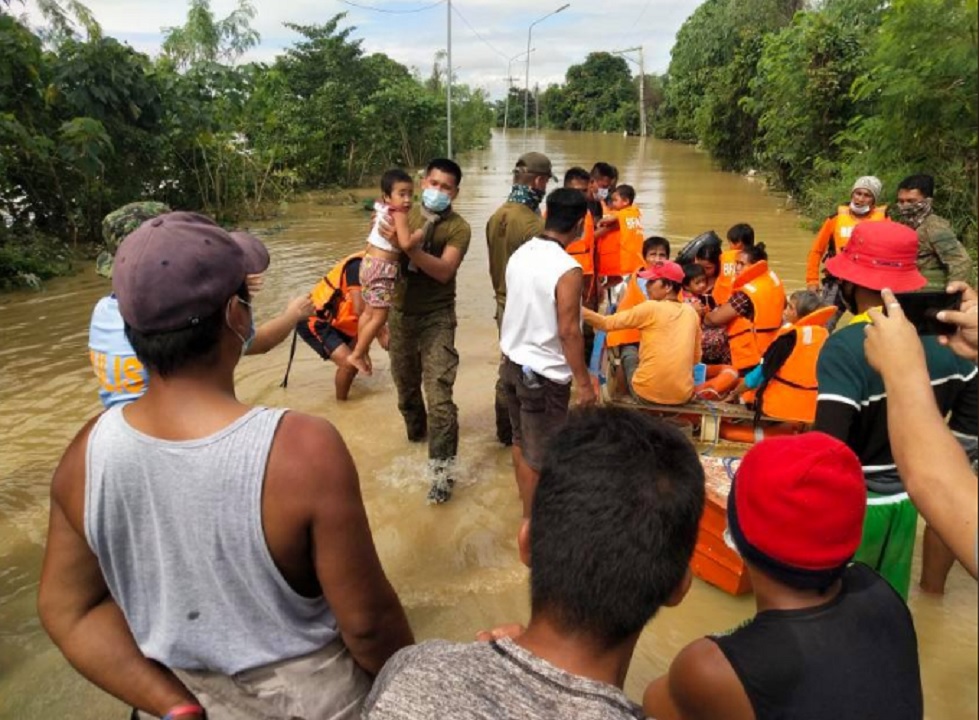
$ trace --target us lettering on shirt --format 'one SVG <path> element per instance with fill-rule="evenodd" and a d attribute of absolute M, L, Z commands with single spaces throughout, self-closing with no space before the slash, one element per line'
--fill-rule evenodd
<path fill-rule="evenodd" d="M 128 357 L 112 356 L 90 349 L 90 359 L 96 375 L 102 388 L 107 392 L 113 393 L 122 391 L 133 394 L 142 393 L 144 389 L 143 366 L 136 357 Z"/>

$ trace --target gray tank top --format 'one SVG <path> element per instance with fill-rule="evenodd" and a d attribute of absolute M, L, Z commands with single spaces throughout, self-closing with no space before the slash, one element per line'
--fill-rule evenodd
<path fill-rule="evenodd" d="M 87 540 L 98 560 L 111 594 L 121 608 L 141 652 L 167 666 L 187 670 L 209 670 L 229 674 L 317 651 L 338 637 L 336 620 L 323 597 L 305 598 L 292 590 L 275 565 L 263 536 L 261 500 L 267 462 L 274 434 L 285 410 L 256 408 L 212 436 L 188 441 L 165 441 L 140 433 L 126 422 L 120 405 L 106 411 L 91 430 L 87 451 L 84 520 Z"/>

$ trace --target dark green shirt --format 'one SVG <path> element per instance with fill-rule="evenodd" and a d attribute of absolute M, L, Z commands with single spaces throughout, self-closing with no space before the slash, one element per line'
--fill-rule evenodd
<path fill-rule="evenodd" d="M 395 291 L 393 306 L 406 315 L 421 315 L 448 308 L 454 308 L 456 292 L 456 280 L 455 276 L 446 283 L 441 283 L 409 264 L 406 258 L 402 265 L 402 274 Z M 435 226 L 431 236 L 425 240 L 423 247 L 424 251 L 436 257 L 441 257 L 446 247 L 456 247 L 464 257 L 468 249 L 471 237 L 471 226 L 460 215 L 450 208 Z M 421 214 L 419 206 L 415 205 L 408 214 L 409 229 L 413 232 L 422 228 L 425 222 Z"/>
<path fill-rule="evenodd" d="M 507 263 L 514 252 L 529 239 L 540 234 L 544 228 L 544 221 L 541 215 L 535 212 L 522 203 L 506 202 L 488 220 L 486 227 L 490 274 L 498 304 L 505 304 L 506 292 L 505 272 Z"/>
<path fill-rule="evenodd" d="M 857 321 L 831 335 L 821 350 L 817 364 L 818 400 L 814 429 L 831 435 L 846 443 L 860 458 L 868 487 L 871 491 L 889 494 L 904 491 L 897 476 L 888 436 L 887 397 L 882 378 L 867 362 L 864 354 L 865 324 Z M 974 438 L 977 433 L 979 385 L 976 366 L 938 343 L 934 336 L 923 336 L 922 342 L 936 401 L 943 416 L 950 414 L 949 427 L 956 435 Z"/>

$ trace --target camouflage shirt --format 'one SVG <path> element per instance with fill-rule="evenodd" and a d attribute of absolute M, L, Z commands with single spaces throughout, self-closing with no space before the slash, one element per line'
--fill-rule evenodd
<path fill-rule="evenodd" d="M 949 281 L 960 280 L 972 284 L 972 261 L 966 249 L 959 241 L 949 223 L 932 212 L 925 217 L 917 229 L 919 245 L 917 259 L 918 268 L 928 281 L 927 289 L 942 289 Z"/>

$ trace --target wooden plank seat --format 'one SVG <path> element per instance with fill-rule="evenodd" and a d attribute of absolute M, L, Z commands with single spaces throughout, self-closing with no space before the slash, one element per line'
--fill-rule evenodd
<path fill-rule="evenodd" d="M 721 425 L 724 420 L 734 421 L 748 428 L 756 428 L 754 421 L 755 414 L 753 410 L 731 403 L 715 402 L 696 399 L 682 405 L 660 405 L 637 400 L 631 396 L 621 396 L 606 399 L 605 404 L 637 410 L 663 416 L 678 416 L 695 417 L 699 419 L 699 440 L 703 442 L 716 443 L 721 440 Z M 758 428 L 761 433 L 765 426 L 784 425 L 786 421 L 762 415 Z"/>

